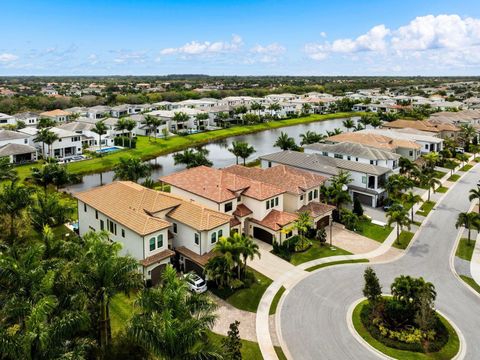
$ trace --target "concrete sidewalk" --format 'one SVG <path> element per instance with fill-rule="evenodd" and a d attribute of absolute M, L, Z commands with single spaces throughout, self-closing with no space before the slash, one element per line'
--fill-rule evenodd
<path fill-rule="evenodd" d="M 478 234 L 476 240 L 475 246 L 470 263 L 470 270 L 471 276 L 475 281 L 476 283 L 480 285 L 480 234 Z"/>

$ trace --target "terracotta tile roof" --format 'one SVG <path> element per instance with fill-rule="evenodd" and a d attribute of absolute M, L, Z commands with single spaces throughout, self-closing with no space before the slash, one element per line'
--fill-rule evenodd
<path fill-rule="evenodd" d="M 175 255 L 175 252 L 169 249 L 167 249 L 148 257 L 140 261 L 140 265 L 141 264 L 145 267 L 149 266 L 160 261 Z"/>
<path fill-rule="evenodd" d="M 236 209 L 233 213 L 233 215 L 240 217 L 243 217 L 249 215 L 253 213 L 248 207 L 243 204 L 239 204 Z"/>
<path fill-rule="evenodd" d="M 226 223 L 230 220 L 230 216 L 214 211 L 184 200 L 179 197 L 166 193 L 150 189 L 129 181 L 120 181 L 75 194 L 75 197 L 101 212 L 115 221 L 143 236 L 170 226 L 170 222 L 155 216 L 157 212 L 168 211 L 166 216 L 199 230 L 210 229 Z"/>
<path fill-rule="evenodd" d="M 278 195 L 284 192 L 283 190 L 270 184 L 250 179 L 217 169 L 204 166 L 200 166 L 162 177 L 160 180 L 168 184 L 182 189 L 218 203 L 224 202 L 235 198 L 240 194 L 259 200 L 267 199 Z"/>
<path fill-rule="evenodd" d="M 327 139 L 328 142 L 352 142 L 361 144 L 381 149 L 395 150 L 399 147 L 413 149 L 420 149 L 421 146 L 412 141 L 402 140 L 398 139 L 394 139 L 383 135 L 367 133 L 351 132 L 339 134 L 328 138 Z"/>
<path fill-rule="evenodd" d="M 289 224 L 298 219 L 298 215 L 286 212 L 275 210 L 271 210 L 261 221 L 252 218 L 248 220 L 273 230 L 276 231 L 281 230 L 284 226 Z"/>
<path fill-rule="evenodd" d="M 297 212 L 297 213 L 301 213 L 306 211 L 310 213 L 313 218 L 316 218 L 327 214 L 335 209 L 335 206 L 329 205 L 324 203 L 314 202 L 310 202 L 310 203 L 301 207 Z"/>
<path fill-rule="evenodd" d="M 451 124 L 436 124 L 429 121 L 425 121 L 405 120 L 400 119 L 390 122 L 383 123 L 383 127 L 388 128 L 410 128 L 423 131 L 438 133 L 444 131 L 460 131 L 460 129 L 455 126 Z"/>
<path fill-rule="evenodd" d="M 65 116 L 72 115 L 68 112 L 60 109 L 57 109 L 53 110 L 40 113 L 40 116 Z"/>
<path fill-rule="evenodd" d="M 174 249 L 176 250 L 176 251 L 184 256 L 188 258 L 200 266 L 205 266 L 210 259 L 216 255 L 213 251 L 200 255 L 187 248 L 183 246 L 180 247 Z"/>
<path fill-rule="evenodd" d="M 308 189 L 321 186 L 328 178 L 309 172 L 284 165 L 280 165 L 265 169 L 257 168 L 251 168 L 238 165 L 233 165 L 222 170 L 224 171 L 271 184 L 287 192 L 297 194 L 301 194 Z"/>
<path fill-rule="evenodd" d="M 234 227 L 240 225 L 241 223 L 237 218 L 233 217 L 230 221 L 230 227 Z"/>

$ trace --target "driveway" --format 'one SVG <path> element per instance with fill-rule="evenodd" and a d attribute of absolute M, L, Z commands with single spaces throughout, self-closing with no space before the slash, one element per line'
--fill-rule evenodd
<path fill-rule="evenodd" d="M 274 281 L 284 274 L 295 269 L 295 266 L 290 263 L 271 253 L 272 248 L 273 249 L 272 245 L 271 245 L 259 240 L 255 239 L 254 240 L 259 247 L 260 257 L 261 258 L 255 257 L 255 259 L 248 262 L 248 266 L 268 277 Z"/>
<path fill-rule="evenodd" d="M 360 254 L 369 252 L 374 250 L 379 247 L 381 243 L 353 232 L 345 229 L 343 225 L 334 222 L 333 230 L 332 243 L 333 245 L 348 251 L 354 254 Z"/>
<path fill-rule="evenodd" d="M 293 359 L 377 359 L 378 357 L 356 341 L 349 331 L 346 320 L 347 311 L 350 305 L 362 296 L 364 264 L 353 264 L 345 266 L 327 267 L 303 279 L 286 294 L 282 306 L 279 310 L 281 336 L 286 346 L 285 352 L 290 354 Z M 455 323 L 461 329 L 466 341 L 466 359 L 480 359 L 480 346 L 478 340 L 480 333 L 480 298 L 457 279 L 450 269 L 450 257 L 458 231 L 455 227 L 456 217 L 459 212 L 467 211 L 469 207 L 468 196 L 469 189 L 473 187 L 480 177 L 480 165 L 469 172 L 450 190 L 432 213 L 421 229 L 419 235 L 406 254 L 397 261 L 373 266 L 380 279 L 384 292 L 389 292 L 389 286 L 396 276 L 403 274 L 423 277 L 434 284 L 438 294 L 435 306 Z"/>

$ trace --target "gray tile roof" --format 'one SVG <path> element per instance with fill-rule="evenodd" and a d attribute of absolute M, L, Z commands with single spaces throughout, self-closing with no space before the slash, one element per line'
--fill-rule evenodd
<path fill-rule="evenodd" d="M 261 160 L 270 161 L 290 166 L 307 170 L 319 172 L 324 174 L 337 175 L 340 170 L 351 171 L 374 175 L 380 175 L 385 174 L 391 171 L 390 169 L 378 166 L 368 164 L 364 164 L 347 160 L 338 159 L 330 157 L 326 157 L 318 154 L 306 154 L 301 152 L 291 151 L 283 151 L 266 155 L 260 157 Z"/>
<path fill-rule="evenodd" d="M 361 158 L 372 160 L 398 160 L 401 156 L 392 152 L 369 147 L 361 144 L 356 143 L 344 142 L 340 143 L 332 144 L 327 144 L 317 143 L 304 146 L 305 149 L 309 149 L 314 151 L 335 153 L 344 155 L 348 155 Z"/>
<path fill-rule="evenodd" d="M 23 154 L 36 152 L 35 148 L 29 145 L 19 144 L 14 144 L 10 143 L 0 147 L 0 157 L 7 156 Z"/>
<path fill-rule="evenodd" d="M 8 130 L 0 130 L 0 141 L 12 140 L 17 139 L 23 139 L 28 137 L 28 135 L 19 132 Z"/>

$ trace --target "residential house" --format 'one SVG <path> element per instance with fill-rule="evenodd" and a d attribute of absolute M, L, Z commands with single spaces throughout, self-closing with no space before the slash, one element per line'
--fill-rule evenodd
<path fill-rule="evenodd" d="M 425 121 L 403 120 L 399 119 L 394 121 L 389 122 L 385 122 L 382 124 L 382 128 L 389 129 L 404 129 L 409 128 L 421 131 L 432 133 L 439 137 L 443 139 L 456 137 L 460 131 L 458 127 L 452 124 L 446 123 L 438 123 L 436 124 L 430 121 Z"/>
<path fill-rule="evenodd" d="M 14 119 L 15 117 L 15 122 L 21 121 L 22 122 L 27 126 L 36 126 L 38 122 L 39 118 L 39 114 L 32 112 L 25 112 L 21 113 L 18 113 L 13 115 Z"/>
<path fill-rule="evenodd" d="M 17 164 L 34 161 L 37 159 L 37 150 L 31 145 L 30 136 L 19 132 L 7 130 L 0 130 L 0 157 L 8 157 L 11 163 Z"/>
<path fill-rule="evenodd" d="M 99 120 L 103 118 L 108 117 L 108 115 L 111 111 L 111 107 L 100 105 L 99 105 L 88 108 L 86 116 L 89 118 Z"/>
<path fill-rule="evenodd" d="M 171 194 L 146 188 L 133 182 L 121 181 L 74 194 L 78 201 L 79 234 L 83 236 L 90 231 L 106 230 L 111 241 L 122 243 L 122 254 L 132 256 L 138 260 L 145 279 L 155 284 L 160 280 L 161 274 L 166 265 L 172 262 L 172 258 L 177 255 L 180 270 L 185 272 L 192 271 L 203 272 L 203 268 L 211 257 L 214 256 L 213 249 L 218 239 L 230 233 L 230 216 L 213 210 Z"/>
<path fill-rule="evenodd" d="M 60 109 L 54 109 L 56 110 L 42 112 L 39 115 L 40 118 L 49 118 L 53 120 L 58 123 L 60 123 L 68 121 L 71 114 L 71 113 L 68 112 Z"/>
<path fill-rule="evenodd" d="M 15 125 L 16 123 L 15 117 L 13 116 L 2 113 L 0 113 L 0 126 L 5 125 Z"/>
<path fill-rule="evenodd" d="M 57 135 L 58 139 L 50 146 L 50 153 L 47 145 L 45 145 L 45 155 L 43 152 L 44 145 L 40 142 L 35 142 L 32 140 L 35 147 L 41 152 L 43 156 L 49 156 L 61 159 L 68 157 L 82 154 L 82 136 L 74 132 L 57 127 L 53 127 L 49 130 Z M 27 127 L 18 131 L 28 135 L 33 139 L 37 136 L 38 129 L 31 127 Z"/>

